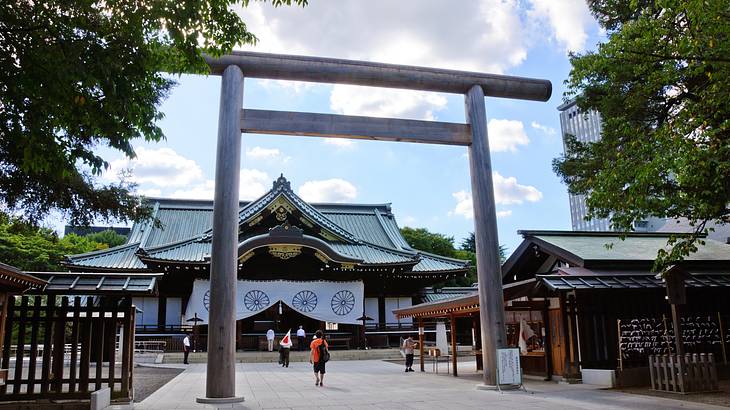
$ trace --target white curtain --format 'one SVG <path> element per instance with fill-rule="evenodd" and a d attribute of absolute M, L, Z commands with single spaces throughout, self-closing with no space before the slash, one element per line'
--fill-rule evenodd
<path fill-rule="evenodd" d="M 364 297 L 364 285 L 362 281 L 339 282 L 331 281 L 288 281 L 284 280 L 264 281 L 254 281 L 238 280 L 236 294 L 236 320 L 243 319 L 261 312 L 281 301 L 300 313 L 309 317 L 326 322 L 350 324 L 362 324 L 356 319 L 361 316 Z M 197 312 L 197 317 L 203 320 L 202 324 L 208 323 L 208 307 L 215 301 L 210 300 L 210 282 L 206 280 L 196 280 L 187 306 L 186 319 L 192 318 Z"/>

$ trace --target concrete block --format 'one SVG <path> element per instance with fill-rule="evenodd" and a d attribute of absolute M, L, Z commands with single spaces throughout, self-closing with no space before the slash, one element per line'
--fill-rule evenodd
<path fill-rule="evenodd" d="M 92 392 L 90 396 L 90 410 L 101 410 L 105 409 L 110 406 L 111 402 L 111 390 L 108 388 L 102 388 L 102 389 Z"/>
<path fill-rule="evenodd" d="M 582 383 L 584 384 L 595 385 L 610 388 L 616 387 L 616 377 L 615 370 L 597 369 L 582 369 Z"/>

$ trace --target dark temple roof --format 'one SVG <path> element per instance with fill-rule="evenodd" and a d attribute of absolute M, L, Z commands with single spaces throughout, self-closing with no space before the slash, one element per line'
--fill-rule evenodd
<path fill-rule="evenodd" d="M 296 225 L 316 227 L 332 250 L 346 257 L 361 261 L 365 265 L 409 265 L 412 272 L 456 272 L 466 270 L 468 262 L 425 253 L 411 248 L 402 236 L 389 204 L 371 204 L 307 203 L 292 191 L 290 184 L 283 176 L 275 180 L 271 190 L 255 201 L 240 203 L 239 222 L 243 233 L 247 227 L 255 225 L 266 214 L 279 207 L 293 211 L 300 215 Z M 153 200 L 154 217 L 160 223 L 156 224 L 152 220 L 135 223 L 130 232 L 126 244 L 114 248 L 77 255 L 68 256 L 66 265 L 73 270 L 122 272 L 149 271 L 146 261 L 186 264 L 204 264 L 210 255 L 213 202 L 208 200 L 160 199 Z"/>

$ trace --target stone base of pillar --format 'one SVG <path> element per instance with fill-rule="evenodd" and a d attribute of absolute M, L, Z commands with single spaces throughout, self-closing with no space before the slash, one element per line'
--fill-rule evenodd
<path fill-rule="evenodd" d="M 220 405 L 240 403 L 245 401 L 243 396 L 239 397 L 235 397 L 215 398 L 200 397 L 196 398 L 196 403 L 215 405 Z"/>
<path fill-rule="evenodd" d="M 504 385 L 500 386 L 494 385 L 479 384 L 475 386 L 477 390 L 497 391 L 500 390 L 518 390 L 523 387 L 520 385 Z"/>

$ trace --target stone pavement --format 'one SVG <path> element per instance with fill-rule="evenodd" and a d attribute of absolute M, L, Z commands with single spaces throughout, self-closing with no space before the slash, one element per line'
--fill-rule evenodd
<path fill-rule="evenodd" d="M 626 394 L 584 385 L 564 385 L 551 382 L 526 381 L 527 391 L 510 391 L 503 393 L 474 389 L 481 379 L 474 371 L 472 362 L 460 362 L 460 377 L 456 378 L 442 373 L 420 372 L 404 373 L 402 365 L 381 361 L 333 361 L 328 363 L 324 387 L 315 387 L 311 366 L 307 363 L 291 363 L 289 368 L 282 368 L 274 363 L 237 364 L 237 394 L 245 397 L 245 402 L 232 408 L 247 409 L 437 409 L 561 409 L 725 409 L 675 400 Z M 195 402 L 196 397 L 201 397 L 205 390 L 205 364 L 192 364 L 182 373 L 142 402 L 135 405 L 135 409 L 199 409 L 210 408 Z M 165 367 L 183 367 L 179 365 L 169 365 Z"/>

